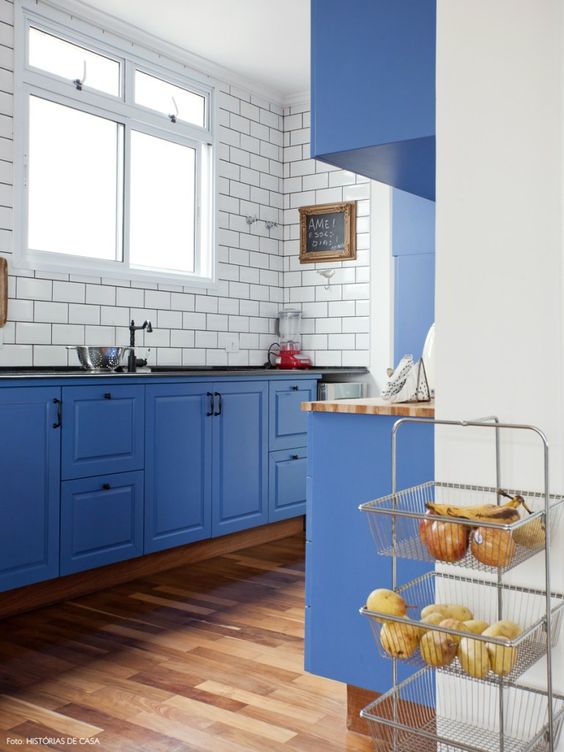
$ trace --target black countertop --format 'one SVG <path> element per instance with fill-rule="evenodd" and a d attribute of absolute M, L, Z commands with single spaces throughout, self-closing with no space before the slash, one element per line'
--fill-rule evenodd
<path fill-rule="evenodd" d="M 119 369 L 115 372 L 107 371 L 90 371 L 77 367 L 53 366 L 55 367 L 0 367 L 0 379 L 29 378 L 95 378 L 146 377 L 211 376 L 272 376 L 281 377 L 285 376 L 295 378 L 301 375 L 318 374 L 323 378 L 327 376 L 343 376 L 368 374 L 367 367 L 335 367 L 288 370 L 258 366 L 155 366 L 148 368 L 140 369 L 135 373 L 129 373 L 125 370 Z"/>

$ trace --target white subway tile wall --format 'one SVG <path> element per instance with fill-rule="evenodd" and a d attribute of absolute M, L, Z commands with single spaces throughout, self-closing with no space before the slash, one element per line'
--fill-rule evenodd
<path fill-rule="evenodd" d="M 138 333 L 139 354 L 160 365 L 257 365 L 265 362 L 267 348 L 276 338 L 276 315 L 284 303 L 303 309 L 303 348 L 319 366 L 368 364 L 369 184 L 365 179 L 309 159 L 309 115 L 307 105 L 283 109 L 227 83 L 219 91 L 219 168 L 218 287 L 208 292 L 180 286 L 41 272 L 13 272 L 12 264 L 13 60 L 13 3 L 0 0 L 0 254 L 7 258 L 10 268 L 8 318 L 0 351 L 0 366 L 75 365 L 77 356 L 65 349 L 65 344 L 127 344 L 129 319 L 153 321 L 153 334 Z M 357 261 L 330 265 L 337 270 L 329 290 L 324 289 L 325 280 L 315 271 L 328 265 L 299 265 L 298 210 L 300 205 L 355 199 L 358 203 Z M 238 340 L 239 352 L 227 353 L 225 347 Z M 277 222 L 278 227 L 266 228 L 265 221 Z M 261 220 L 247 224 L 247 216 Z"/>
<path fill-rule="evenodd" d="M 369 365 L 369 289 L 370 271 L 369 204 L 370 188 L 369 179 L 315 160 L 310 159 L 309 140 L 310 115 L 308 105 L 284 108 L 284 182 L 283 186 L 284 262 L 283 291 L 285 304 L 301 309 L 303 314 L 302 341 L 304 352 L 311 355 L 317 366 L 336 366 Z M 299 264 L 299 206 L 357 200 L 357 259 L 352 261 L 311 264 Z M 327 280 L 317 272 L 328 268 L 334 269 L 335 273 L 327 289 Z"/>

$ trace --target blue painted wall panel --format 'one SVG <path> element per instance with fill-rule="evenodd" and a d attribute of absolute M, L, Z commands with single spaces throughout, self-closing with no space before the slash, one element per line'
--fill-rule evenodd
<path fill-rule="evenodd" d="M 435 253 L 435 202 L 431 201 L 401 190 L 392 190 L 392 199 L 391 203 L 392 209 L 392 256 L 407 255 L 421 253 Z"/>
<path fill-rule="evenodd" d="M 391 558 L 378 556 L 364 515 L 357 510 L 358 504 L 389 493 L 391 489 L 391 430 L 396 417 L 313 413 L 309 417 L 309 465 L 308 536 L 312 539 L 308 547 L 306 610 L 306 669 L 310 672 L 380 692 L 388 690 L 391 683 L 391 662 L 379 657 L 368 622 L 357 613 L 371 589 L 391 586 Z M 433 432 L 430 426 L 402 427 L 399 439 L 399 486 L 403 487 L 433 479 Z M 428 570 L 429 564 L 399 560 L 398 565 L 398 582 L 404 582 Z"/>
<path fill-rule="evenodd" d="M 422 254 L 398 256 L 394 259 L 395 279 L 394 345 L 394 362 L 397 364 L 403 355 L 409 353 L 416 359 L 420 358 L 428 330 L 434 320 L 434 300 L 435 254 Z"/>

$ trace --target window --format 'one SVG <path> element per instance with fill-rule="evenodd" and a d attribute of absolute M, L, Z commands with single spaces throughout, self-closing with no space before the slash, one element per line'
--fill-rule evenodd
<path fill-rule="evenodd" d="M 102 33 L 70 19 L 68 27 L 23 8 L 27 58 L 21 64 L 19 93 L 23 124 L 20 130 L 22 201 L 17 241 L 20 263 L 28 268 L 73 271 L 103 275 L 210 285 L 213 280 L 214 258 L 213 193 L 213 88 L 188 78 L 182 65 L 169 61 L 171 67 L 153 64 L 136 45 L 124 40 L 123 45 L 108 46 Z"/>

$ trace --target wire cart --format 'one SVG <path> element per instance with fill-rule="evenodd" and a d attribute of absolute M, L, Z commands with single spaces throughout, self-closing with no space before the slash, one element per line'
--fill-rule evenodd
<path fill-rule="evenodd" d="M 401 417 L 392 428 L 392 493 L 358 507 L 366 514 L 378 554 L 392 557 L 392 589 L 402 597 L 408 612 L 395 615 L 362 607 L 359 612 L 369 620 L 380 654 L 392 661 L 392 688 L 360 711 L 369 724 L 377 752 L 555 752 L 564 720 L 564 696 L 553 690 L 553 650 L 559 639 L 564 613 L 564 595 L 551 590 L 550 535 L 563 510 L 564 496 L 549 493 L 549 449 L 546 435 L 535 426 L 500 422 L 496 416 L 466 421 Z M 404 489 L 397 489 L 397 433 L 407 423 L 483 429 L 495 432 L 496 487 L 479 486 L 432 481 Z M 532 433 L 540 440 L 543 456 L 544 491 L 501 490 L 500 435 L 505 429 Z M 544 587 L 537 589 L 506 583 L 504 575 L 540 553 L 544 553 Z M 436 563 L 434 570 L 401 585 L 396 581 L 398 557 Z M 463 601 L 473 621 L 433 615 L 432 604 L 459 604 Z M 542 689 L 523 683 L 522 674 L 543 658 L 546 662 L 546 680 Z M 411 664 L 415 673 L 398 683 L 398 660 Z M 465 517 L 463 507 L 490 505 L 479 519 L 474 510 Z M 492 633 L 487 625 L 503 621 L 503 631 Z M 456 514 L 446 514 L 445 506 L 457 506 Z"/>

